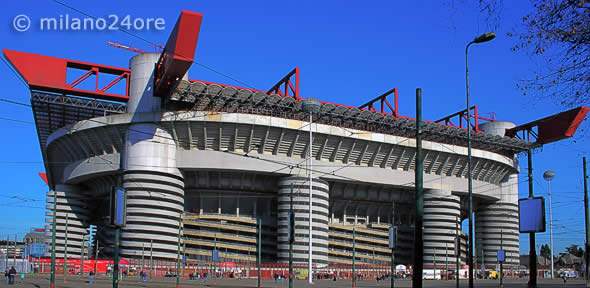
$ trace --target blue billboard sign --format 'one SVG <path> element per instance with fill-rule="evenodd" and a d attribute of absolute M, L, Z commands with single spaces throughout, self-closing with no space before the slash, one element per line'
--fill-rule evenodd
<path fill-rule="evenodd" d="M 519 229 L 521 233 L 527 233 L 544 232 L 546 231 L 544 197 L 533 197 L 531 198 L 527 198 L 519 199 Z"/>

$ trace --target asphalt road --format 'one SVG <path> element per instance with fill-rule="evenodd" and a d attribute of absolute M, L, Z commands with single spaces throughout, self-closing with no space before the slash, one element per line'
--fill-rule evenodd
<path fill-rule="evenodd" d="M 256 279 L 219 279 L 216 281 L 209 279 L 208 283 L 197 280 L 182 280 L 179 287 L 228 287 L 236 288 L 257 287 L 257 283 Z M 83 280 L 78 276 L 72 276 L 64 283 L 62 278 L 58 278 L 56 285 L 57 288 L 99 287 L 112 287 L 112 280 L 107 278 L 101 277 L 95 279 L 94 284 L 89 284 L 86 276 Z M 120 288 L 129 287 L 175 287 L 176 282 L 175 278 L 160 278 L 149 281 L 141 281 L 136 279 L 128 278 L 120 282 Z M 49 287 L 49 278 L 45 275 L 18 279 L 17 278 L 15 286 L 7 286 L 4 278 L 0 283 L 0 287 Z M 295 287 L 326 287 L 352 287 L 351 282 L 342 280 L 337 281 L 325 280 L 320 280 L 309 286 L 305 280 L 296 280 Z M 551 279 L 540 279 L 538 287 L 586 287 L 583 280 L 579 280 L 569 279 L 565 285 L 561 279 L 549 280 Z M 382 281 L 378 286 L 375 280 L 364 280 L 358 281 L 356 287 L 360 288 L 369 287 L 390 287 L 390 281 Z M 426 280 L 423 287 L 455 287 L 455 281 L 442 281 Z M 527 287 L 526 280 L 522 279 L 514 280 L 508 279 L 504 281 L 504 287 Z M 499 280 L 476 280 L 475 287 L 499 287 Z M 263 280 L 261 286 L 271 288 L 288 287 L 288 282 L 275 284 L 273 280 Z M 411 287 L 412 282 L 405 280 L 397 280 L 394 287 Z M 461 280 L 461 287 L 467 287 L 467 281 Z"/>

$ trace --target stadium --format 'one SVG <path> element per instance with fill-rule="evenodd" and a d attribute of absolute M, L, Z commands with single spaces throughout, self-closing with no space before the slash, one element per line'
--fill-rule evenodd
<path fill-rule="evenodd" d="M 180 248 L 187 259 L 210 261 L 214 249 L 227 261 L 256 261 L 259 220 L 261 225 L 262 262 L 286 263 L 289 255 L 287 215 L 292 201 L 295 215 L 295 239 L 293 255 L 295 263 L 307 263 L 311 237 L 314 267 L 351 263 L 354 236 L 357 262 L 390 265 L 389 227 L 397 227 L 395 263 L 412 264 L 415 215 L 414 177 L 416 165 L 416 120 L 398 113 L 396 88 L 357 107 L 318 101 L 316 114 L 306 112 L 304 102 L 314 100 L 299 94 L 299 68 L 295 69 L 266 91 L 190 79 L 186 75 L 194 57 L 202 14 L 183 11 L 162 53 L 140 53 L 129 60 L 128 69 L 3 49 L 5 56 L 31 87 L 31 102 L 50 189 L 47 195 L 47 236 L 51 236 L 54 204 L 56 211 L 56 257 L 64 258 L 66 230 L 68 258 L 79 258 L 89 226 L 95 226 L 94 242 L 100 242 L 101 255 L 109 256 L 113 254 L 114 230 L 109 224 L 110 191 L 120 183 L 126 192 L 126 224 L 121 231 L 120 252 L 122 257 L 133 259 L 148 257 L 176 261 Z M 514 123 L 481 117 L 475 106 L 436 121 L 423 121 L 423 138 L 424 196 L 424 266 L 448 264 L 455 267 L 458 252 L 461 263 L 465 262 L 467 242 L 460 223 L 468 217 L 467 202 L 468 185 L 467 134 L 471 130 L 473 194 L 477 264 L 495 265 L 497 250 L 506 249 L 505 267 L 518 266 L 519 255 L 517 154 L 538 147 L 537 143 L 515 136 L 519 129 Z M 74 81 L 66 81 L 66 74 L 73 70 L 80 74 Z M 84 81 L 91 82 L 90 88 L 81 88 Z M 471 126 L 464 124 L 471 117 Z"/>

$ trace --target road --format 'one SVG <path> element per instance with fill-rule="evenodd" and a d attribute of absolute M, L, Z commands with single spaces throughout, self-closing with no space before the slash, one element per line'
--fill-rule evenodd
<path fill-rule="evenodd" d="M 215 284 L 211 279 L 205 283 L 198 280 L 185 280 L 181 281 L 180 287 L 213 287 L 236 288 L 257 287 L 257 281 L 254 279 L 218 279 Z M 83 280 L 78 276 L 74 276 L 67 279 L 65 283 L 60 278 L 56 283 L 56 288 L 100 287 L 112 287 L 112 283 L 111 279 L 100 277 L 94 281 L 94 284 L 89 284 L 87 277 Z M 120 288 L 131 287 L 152 287 L 156 288 L 175 287 L 175 279 L 158 278 L 151 281 L 142 281 L 135 279 L 127 278 L 120 282 Z M 352 287 L 351 282 L 342 280 L 337 281 L 325 280 L 320 280 L 311 286 L 307 284 L 305 280 L 297 280 L 294 286 L 299 288 L 310 287 L 334 288 L 341 287 Z M 49 278 L 45 275 L 21 279 L 17 279 L 15 285 L 10 287 L 25 287 L 29 288 L 38 287 L 49 287 Z M 586 287 L 583 280 L 573 279 L 568 280 L 565 286 L 561 279 L 549 280 L 551 279 L 540 279 L 538 287 Z M 382 281 L 378 286 L 375 280 L 365 280 L 357 282 L 356 288 L 375 287 L 390 287 L 390 281 Z M 442 281 L 426 280 L 423 287 L 455 287 L 455 281 Z M 514 280 L 508 279 L 504 281 L 504 287 L 527 287 L 526 280 L 522 279 Z M 474 287 L 499 287 L 499 282 L 496 280 L 477 280 Z M 273 280 L 262 280 L 262 287 L 271 288 L 283 288 L 288 287 L 288 282 L 275 284 Z M 411 287 L 412 282 L 407 280 L 397 280 L 394 287 Z M 461 287 L 467 287 L 467 281 L 461 280 Z M 3 278 L 0 287 L 6 287 L 6 283 Z"/>

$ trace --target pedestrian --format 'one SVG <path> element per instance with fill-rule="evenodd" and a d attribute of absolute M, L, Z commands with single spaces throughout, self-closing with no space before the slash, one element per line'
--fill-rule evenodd
<path fill-rule="evenodd" d="M 11 285 L 14 285 L 15 280 L 15 276 L 17 272 L 14 266 L 11 266 L 11 268 L 9 272 L 10 282 Z"/>
<path fill-rule="evenodd" d="M 88 273 L 89 277 L 89 284 L 93 284 L 93 281 L 94 271 L 92 270 Z"/>
<path fill-rule="evenodd" d="M 6 284 L 8 285 L 10 284 L 9 280 L 10 282 L 9 270 L 10 269 L 6 268 L 5 273 Z"/>

